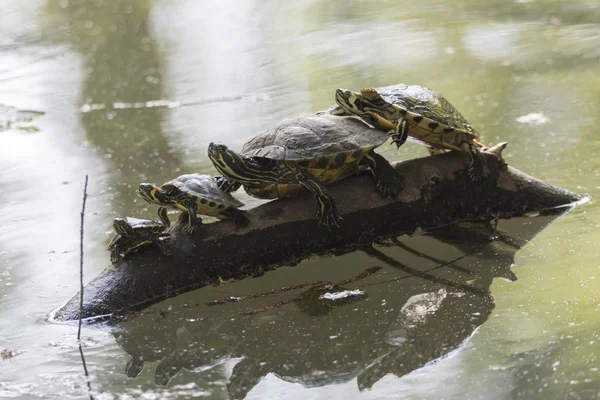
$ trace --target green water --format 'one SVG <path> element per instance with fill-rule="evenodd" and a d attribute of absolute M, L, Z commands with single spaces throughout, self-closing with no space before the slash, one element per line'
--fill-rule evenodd
<path fill-rule="evenodd" d="M 89 398 L 75 339 L 76 327 L 46 323 L 46 314 L 78 292 L 79 214 L 85 173 L 90 179 L 85 238 L 85 279 L 87 283 L 110 265 L 106 249 L 115 216 L 155 217 L 155 210 L 139 199 L 135 190 L 141 181 L 161 183 L 185 172 L 216 173 L 206 155 L 207 143 L 220 140 L 237 149 L 254 135 L 287 117 L 330 107 L 335 89 L 404 83 L 424 85 L 444 94 L 485 137 L 486 143 L 509 142 L 505 157 L 509 164 L 554 185 L 596 197 L 600 191 L 599 123 L 600 91 L 600 3 L 593 1 L 384 2 L 380 1 L 109 1 L 32 1 L 0 0 L 0 99 L 0 110 L 32 111 L 35 117 L 22 126 L 0 122 L 0 345 L 18 355 L 0 361 L 0 398 Z M 83 334 L 92 390 L 97 399 L 160 398 L 339 399 L 600 399 L 600 245 L 600 209 L 594 199 L 563 216 L 500 221 L 499 230 L 509 239 L 483 244 L 458 233 L 445 238 L 421 237 L 400 239 L 421 257 L 397 246 L 377 246 L 380 258 L 362 252 L 307 260 L 294 268 L 282 268 L 258 278 L 195 291 L 154 306 L 119 327 L 118 332 L 85 328 Z M 344 288 L 363 290 L 365 294 L 330 308 L 317 307 L 308 297 L 247 316 L 239 315 L 296 298 L 303 290 L 221 306 L 204 306 L 211 300 L 260 292 L 294 283 L 349 279 L 376 265 L 383 269 Z M 393 262 L 490 291 L 494 299 L 412 276 Z M 377 151 L 394 161 L 427 155 L 425 149 L 409 142 L 398 151 L 387 145 Z M 537 125 L 518 122 L 518 117 L 541 112 L 548 120 Z M 448 261 L 464 256 L 455 268 L 439 266 L 432 258 Z M 260 203 L 238 192 L 237 196 L 250 206 Z"/>

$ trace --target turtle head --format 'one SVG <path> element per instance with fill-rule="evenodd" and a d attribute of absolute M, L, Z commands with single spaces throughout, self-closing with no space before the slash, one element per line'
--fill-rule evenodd
<path fill-rule="evenodd" d="M 224 144 L 210 142 L 208 149 L 208 155 L 217 170 L 222 174 L 229 177 L 238 175 L 234 171 L 238 169 L 246 163 L 243 157 L 239 154 L 231 150 Z"/>
<path fill-rule="evenodd" d="M 347 89 L 337 88 L 335 95 L 335 100 L 338 105 L 347 113 L 351 114 L 360 115 L 364 113 L 363 104 L 360 98 L 361 94 Z"/>
<path fill-rule="evenodd" d="M 128 236 L 132 236 L 134 233 L 132 226 L 125 219 L 119 218 L 115 218 L 113 222 L 113 227 L 116 232 L 122 236 L 126 237 Z"/>
<path fill-rule="evenodd" d="M 150 203 L 157 204 L 166 204 L 170 203 L 167 194 L 158 187 L 149 183 L 141 183 L 139 186 L 138 192 L 143 199 Z"/>

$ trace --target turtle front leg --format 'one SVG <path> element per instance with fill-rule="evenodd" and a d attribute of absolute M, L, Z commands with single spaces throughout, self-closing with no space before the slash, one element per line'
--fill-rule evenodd
<path fill-rule="evenodd" d="M 123 253 L 123 258 L 127 256 L 129 254 L 144 246 L 149 244 L 153 242 L 150 240 L 143 240 L 138 243 L 132 245 L 125 249 Z"/>
<path fill-rule="evenodd" d="M 157 238 L 154 242 L 159 248 L 162 254 L 166 256 L 171 256 L 172 254 L 171 249 L 168 243 L 167 244 L 167 239 L 168 238 L 165 237 L 161 238 Z"/>
<path fill-rule="evenodd" d="M 384 198 L 388 197 L 397 198 L 403 188 L 403 178 L 393 166 L 382 156 L 371 150 L 365 156 L 361 162 L 368 166 L 375 182 L 377 189 Z"/>
<path fill-rule="evenodd" d="M 110 255 L 110 259 L 112 264 L 117 264 L 122 258 L 120 248 L 117 246 L 111 250 Z"/>
<path fill-rule="evenodd" d="M 195 202 L 190 202 L 187 206 L 188 220 L 188 224 L 184 227 L 183 228 L 184 233 L 187 235 L 191 235 L 194 231 L 198 222 L 201 221 L 197 216 L 196 213 L 196 206 Z"/>
<path fill-rule="evenodd" d="M 400 118 L 397 122 L 393 130 L 387 134 L 392 137 L 392 144 L 396 144 L 397 148 L 398 148 L 406 142 L 410 128 L 409 121 L 405 118 Z"/>
<path fill-rule="evenodd" d="M 296 180 L 314 195 L 317 201 L 316 217 L 320 225 L 329 229 L 333 226 L 339 226 L 339 221 L 341 218 L 334 198 L 327 188 L 319 182 L 307 171 L 302 168 L 296 168 L 289 165 L 288 166 L 292 171 Z"/>
<path fill-rule="evenodd" d="M 468 152 L 471 158 L 471 162 L 468 168 L 468 173 L 469 177 L 473 182 L 477 182 L 486 179 L 489 175 L 489 170 L 487 166 L 487 162 L 484 156 L 477 148 L 473 143 L 467 142 L 463 142 L 460 146 Z"/>
<path fill-rule="evenodd" d="M 216 183 L 220 190 L 227 193 L 233 192 L 237 190 L 241 187 L 241 183 L 233 180 L 227 177 L 222 176 L 218 176 L 214 178 Z"/>
<path fill-rule="evenodd" d="M 167 208 L 165 207 L 159 207 L 157 212 L 160 220 L 166 227 L 169 227 L 170 225 L 170 220 L 167 214 Z"/>

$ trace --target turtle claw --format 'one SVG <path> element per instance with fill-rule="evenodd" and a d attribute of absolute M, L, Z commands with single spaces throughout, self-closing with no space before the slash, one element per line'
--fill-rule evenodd
<path fill-rule="evenodd" d="M 183 232 L 187 235 L 192 235 L 194 232 L 195 228 L 196 227 L 190 224 L 188 224 L 182 228 Z"/>
<path fill-rule="evenodd" d="M 339 221 L 341 219 L 343 219 L 339 216 L 334 216 L 336 217 L 329 217 L 324 219 L 320 221 L 320 225 L 324 227 L 328 230 L 331 231 L 332 227 L 336 226 L 334 227 L 340 228 Z"/>
<path fill-rule="evenodd" d="M 394 139 L 390 145 L 396 145 L 397 149 L 399 149 L 403 143 L 399 140 Z"/>
<path fill-rule="evenodd" d="M 316 217 L 319 222 L 320 226 L 324 227 L 330 230 L 332 226 L 340 227 L 339 222 L 342 218 L 337 210 L 336 206 L 324 213 L 320 207 L 317 211 Z"/>
<path fill-rule="evenodd" d="M 117 264 L 122 258 L 120 253 L 118 250 L 114 249 L 110 254 L 110 259 L 112 264 Z"/>
<path fill-rule="evenodd" d="M 400 194 L 404 186 L 403 185 L 402 180 L 403 180 L 401 176 L 395 176 L 391 177 L 385 177 L 385 180 L 380 180 L 377 184 L 377 189 L 384 198 L 397 198 Z"/>
<path fill-rule="evenodd" d="M 468 175 L 470 179 L 474 182 L 479 182 L 485 179 L 489 176 L 489 172 L 488 168 L 484 165 L 477 165 L 471 164 L 468 168 Z"/>
<path fill-rule="evenodd" d="M 374 176 L 376 183 L 376 188 L 383 198 L 397 198 L 400 194 L 404 187 L 403 182 L 403 176 L 398 173 L 395 169 L 391 168 L 388 170 L 382 170 Z"/>

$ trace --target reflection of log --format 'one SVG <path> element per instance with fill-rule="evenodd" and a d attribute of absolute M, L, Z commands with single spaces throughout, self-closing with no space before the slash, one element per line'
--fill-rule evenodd
<path fill-rule="evenodd" d="M 292 265 L 311 255 L 334 250 L 339 251 L 383 237 L 411 233 L 418 228 L 427 230 L 463 220 L 488 220 L 498 216 L 506 218 L 567 204 L 580 199 L 577 194 L 547 184 L 504 165 L 497 157 L 502 148 L 498 147 L 485 153 L 491 172 L 490 178 L 478 184 L 469 181 L 465 172 L 467 157 L 455 152 L 398 163 L 396 167 L 405 177 L 405 187 L 398 201 L 382 200 L 375 190 L 372 180 L 366 175 L 349 178 L 330 186 L 343 218 L 341 228 L 328 231 L 318 226 L 314 217 L 314 199 L 310 196 L 274 201 L 250 210 L 248 214 L 252 222 L 247 228 L 236 231 L 229 220 L 203 226 L 193 238 L 184 237 L 178 229 L 173 232 L 173 257 L 163 258 L 155 248 L 148 248 L 123 260 L 116 268 L 108 270 L 88 284 L 84 293 L 83 318 L 141 309 L 164 299 L 201 287 L 218 280 L 258 274 L 267 269 L 282 265 Z M 77 295 L 56 313 L 57 320 L 72 320 L 78 317 L 79 299 Z"/>
<path fill-rule="evenodd" d="M 434 230 L 425 236 L 404 236 L 383 241 L 380 245 L 363 246 L 353 253 L 325 259 L 317 258 L 303 262 L 301 270 L 270 274 L 259 279 L 267 287 L 291 286 L 298 276 L 315 277 L 324 265 L 339 265 L 328 272 L 331 279 L 343 279 L 345 289 L 358 289 L 363 293 L 355 298 L 332 301 L 310 296 L 316 290 L 291 290 L 275 295 L 247 296 L 240 302 L 206 306 L 225 292 L 256 294 L 257 280 L 247 280 L 216 289 L 205 288 L 148 308 L 143 312 L 123 318 L 110 328 L 118 343 L 132 357 L 124 369 L 131 378 L 145 368 L 153 370 L 156 383 L 164 386 L 183 369 L 197 377 L 200 390 L 214 390 L 213 380 L 228 378 L 227 393 L 220 397 L 243 399 L 268 373 L 285 381 L 313 387 L 357 380 L 356 392 L 371 387 L 388 373 L 401 377 L 455 350 L 471 336 L 476 328 L 486 321 L 494 306 L 492 297 L 488 294 L 494 278 L 509 276 L 516 279 L 511 270 L 516 252 L 565 210 L 553 210 L 549 215 L 500 221 L 497 233 L 484 223 L 462 223 Z M 350 278 L 352 265 L 378 265 L 367 278 L 364 273 Z M 217 365 L 236 362 L 230 374 Z M 441 279 L 434 281 L 411 271 L 419 271 Z M 345 398 L 359 397 L 349 393 L 346 386 Z M 277 301 L 281 307 L 268 307 Z M 466 286 L 477 290 L 463 290 Z"/>

